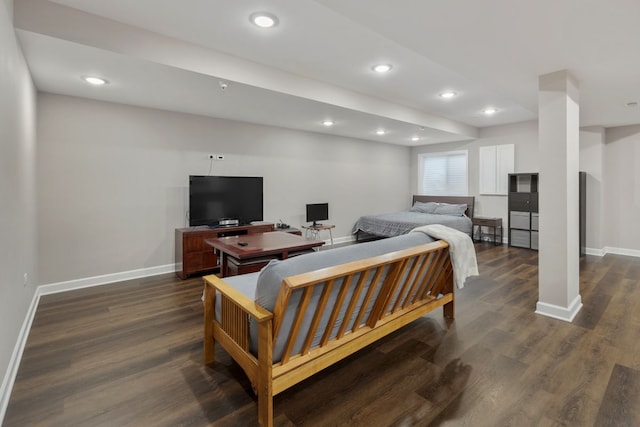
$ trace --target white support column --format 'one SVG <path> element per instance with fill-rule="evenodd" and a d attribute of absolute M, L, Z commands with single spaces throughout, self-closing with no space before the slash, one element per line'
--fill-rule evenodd
<path fill-rule="evenodd" d="M 536 313 L 571 322 L 582 306 L 579 290 L 579 173 L 579 92 L 578 83 L 567 70 L 539 76 L 539 151 L 540 155 L 539 182 L 539 298 L 536 309 Z"/>

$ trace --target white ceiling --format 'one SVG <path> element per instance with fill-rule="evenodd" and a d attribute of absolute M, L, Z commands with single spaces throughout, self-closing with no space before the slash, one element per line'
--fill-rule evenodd
<path fill-rule="evenodd" d="M 16 30 L 37 87 L 43 91 L 149 107 L 405 145 L 419 145 L 477 138 L 479 128 L 533 119 L 537 117 L 538 76 L 567 68 L 580 82 L 581 125 L 608 127 L 640 123 L 640 107 L 627 107 L 627 103 L 640 100 L 640 60 L 634 51 L 640 36 L 640 3 L 636 0 L 459 0 L 455 1 L 389 0 L 114 0 L 99 2 L 88 0 L 14 0 Z M 248 22 L 250 13 L 267 10 L 279 18 L 279 26 L 263 30 Z M 82 82 L 79 76 L 91 74 L 103 76 L 111 83 L 98 89 Z M 391 63 L 395 67 L 385 75 L 374 74 L 370 68 L 376 63 Z M 457 97 L 445 101 L 437 95 L 444 90 L 456 90 Z M 489 118 L 480 112 L 489 105 L 500 110 Z M 328 117 L 337 123 L 329 129 L 319 123 Z M 382 137 L 374 133 L 379 127 L 389 131 Z M 220 90 L 219 81 L 229 82 L 227 90 Z"/>

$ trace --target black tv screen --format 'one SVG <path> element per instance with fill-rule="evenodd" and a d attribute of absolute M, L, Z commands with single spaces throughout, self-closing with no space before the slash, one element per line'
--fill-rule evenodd
<path fill-rule="evenodd" d="M 261 221 L 263 217 L 263 177 L 197 176 L 191 175 L 189 179 L 189 226 L 197 226 L 201 225 L 216 226 L 224 219 L 237 219 L 241 225 L 247 224 L 253 221 Z"/>
<path fill-rule="evenodd" d="M 318 203 L 314 204 L 306 204 L 306 222 L 313 222 L 313 225 L 317 225 L 317 221 L 328 220 L 328 203 Z"/>

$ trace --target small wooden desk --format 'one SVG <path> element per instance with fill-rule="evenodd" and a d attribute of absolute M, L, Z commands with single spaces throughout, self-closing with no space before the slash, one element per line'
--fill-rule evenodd
<path fill-rule="evenodd" d="M 311 233 L 311 237 L 314 239 L 317 239 L 318 233 L 321 231 L 327 230 L 329 231 L 331 247 L 333 247 L 334 243 L 333 244 L 332 230 L 336 226 L 331 224 L 319 224 L 315 225 L 303 225 L 302 228 L 305 229 L 305 237 L 307 237 L 308 233 Z"/>
<path fill-rule="evenodd" d="M 205 244 L 220 252 L 221 256 L 220 267 L 222 277 L 244 274 L 258 271 L 273 259 L 284 259 L 306 253 L 313 252 L 313 248 L 323 245 L 324 241 L 305 238 L 291 233 L 275 231 L 264 233 L 235 236 L 231 236 L 205 240 Z M 247 243 L 243 247 L 240 243 Z"/>
<path fill-rule="evenodd" d="M 492 240 L 495 245 L 499 245 L 502 244 L 503 235 L 502 228 L 502 218 L 486 217 L 474 217 L 472 220 L 472 237 L 474 241 L 482 241 L 482 237 L 492 237 Z M 483 233 L 482 227 L 486 227 L 493 228 L 493 233 Z M 475 238 L 475 228 L 478 227 L 478 239 Z M 499 240 L 498 237 L 498 229 L 499 231 Z"/>

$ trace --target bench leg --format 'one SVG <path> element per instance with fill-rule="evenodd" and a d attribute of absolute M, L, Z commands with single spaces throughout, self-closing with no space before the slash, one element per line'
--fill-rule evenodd
<path fill-rule="evenodd" d="M 204 365 L 212 365 L 215 360 L 215 349 L 213 327 L 215 312 L 215 290 L 210 288 L 205 282 L 205 287 L 204 292 L 205 296 L 204 301 L 204 334 L 203 343 L 204 347 L 203 351 Z"/>
<path fill-rule="evenodd" d="M 258 396 L 258 420 L 261 426 L 266 427 L 273 427 L 273 394 L 272 371 L 272 320 L 270 319 L 258 324 L 258 376 L 257 380 Z"/>
<path fill-rule="evenodd" d="M 273 427 L 273 398 L 271 395 L 267 396 L 266 393 L 258 393 L 258 420 L 260 425 L 264 427 Z"/>

